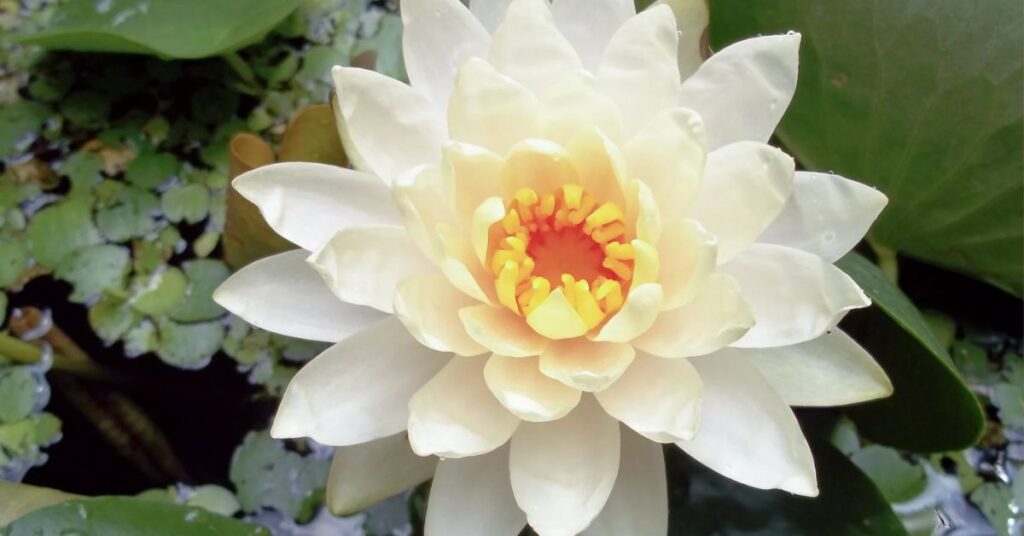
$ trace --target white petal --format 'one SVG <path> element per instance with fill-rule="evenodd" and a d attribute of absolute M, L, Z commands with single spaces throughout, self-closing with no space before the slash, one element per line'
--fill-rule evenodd
<path fill-rule="evenodd" d="M 635 354 L 633 347 L 628 344 L 589 341 L 583 338 L 553 342 L 540 357 L 540 371 L 545 375 L 576 389 L 587 391 L 599 391 L 606 388 L 620 378 L 633 361 Z"/>
<path fill-rule="evenodd" d="M 566 150 L 579 179 L 581 186 L 599 202 L 612 202 L 622 207 L 624 201 L 624 188 L 626 169 L 625 159 L 618 147 L 597 128 L 588 128 L 578 131 L 567 143 Z"/>
<path fill-rule="evenodd" d="M 703 62 L 702 51 L 707 46 L 704 35 L 708 27 L 709 19 L 707 0 L 659 0 L 652 5 L 668 5 L 674 12 L 679 33 L 678 65 L 681 79 L 685 80 L 695 72 Z"/>
<path fill-rule="evenodd" d="M 458 458 L 477 455 L 492 451 L 506 442 L 516 429 L 520 421 L 499 403 L 490 392 L 484 380 L 484 367 L 487 359 L 481 357 L 455 357 L 443 369 L 412 397 L 409 403 L 410 415 L 408 425 L 409 436 L 414 452 L 421 455 L 435 454 L 443 458 Z"/>
<path fill-rule="evenodd" d="M 503 165 L 501 178 L 506 197 L 511 198 L 521 188 L 531 188 L 540 195 L 557 190 L 566 184 L 579 184 L 579 178 L 571 157 L 565 148 L 550 141 L 538 139 L 530 139 L 519 143 L 511 149 Z"/>
<path fill-rule="evenodd" d="M 660 112 L 677 106 L 680 80 L 677 62 L 678 40 L 675 18 L 671 9 L 665 6 L 655 6 L 631 18 L 618 29 L 608 44 L 597 71 L 598 78 L 603 88 L 617 103 L 622 113 L 627 135 L 635 133 Z"/>
<path fill-rule="evenodd" d="M 557 30 L 547 0 L 513 0 L 507 9 L 506 17 L 494 34 L 489 57 L 490 62 L 502 72 L 517 80 L 538 95 L 550 84 L 567 72 L 581 68 L 581 62 L 571 44 Z"/>
<path fill-rule="evenodd" d="M 503 220 L 506 214 L 503 198 L 497 197 L 490 197 L 483 201 L 472 214 L 470 235 L 472 247 L 481 266 L 486 266 L 490 242 L 491 229 L 493 225 Z"/>
<path fill-rule="evenodd" d="M 404 172 L 420 165 L 440 163 L 441 145 L 445 138 L 443 116 L 424 94 L 402 83 L 379 73 L 357 68 L 335 67 L 332 71 L 337 93 L 337 112 L 340 117 L 339 127 L 348 156 L 359 168 L 372 172 L 389 185 Z"/>
<path fill-rule="evenodd" d="M 455 73 L 470 57 L 485 57 L 490 44 L 490 34 L 459 0 L 409 0 L 401 4 L 403 57 L 411 85 L 430 97 L 436 107 L 442 110 L 447 106 Z"/>
<path fill-rule="evenodd" d="M 757 238 L 781 212 L 790 193 L 795 167 L 793 159 L 780 150 L 762 143 L 745 141 L 727 145 L 709 153 L 705 173 L 690 216 L 698 221 L 718 239 L 718 265 L 727 262 Z"/>
<path fill-rule="evenodd" d="M 493 33 L 504 19 L 506 11 L 512 0 L 470 0 L 469 6 L 471 11 L 488 31 Z"/>
<path fill-rule="evenodd" d="M 708 148 L 714 149 L 733 142 L 747 140 L 767 142 L 788 106 L 796 89 L 800 34 L 791 34 L 751 38 L 729 46 L 712 56 L 681 86 L 679 104 L 695 110 L 703 117 L 708 130 Z"/>
<path fill-rule="evenodd" d="M 541 98 L 543 110 L 543 138 L 565 145 L 582 130 L 591 128 L 596 129 L 605 137 L 617 144 L 622 142 L 624 134 L 622 115 L 614 101 L 602 91 L 595 77 L 587 71 L 576 71 L 565 75 L 547 88 Z"/>
<path fill-rule="evenodd" d="M 469 337 L 459 318 L 458 310 L 478 302 L 454 288 L 442 274 L 441 273 L 415 275 L 401 281 L 398 286 L 394 304 L 395 315 L 400 319 L 414 337 L 427 347 L 443 352 L 453 352 L 458 355 L 473 356 L 485 353 L 486 349 Z"/>
<path fill-rule="evenodd" d="M 622 308 L 607 322 L 593 338 L 594 341 L 628 342 L 633 340 L 649 330 L 656 321 L 662 308 L 662 298 L 663 292 L 660 285 L 653 283 L 648 283 L 632 288 L 627 296 Z"/>
<path fill-rule="evenodd" d="M 422 255 L 404 229 L 400 227 L 377 226 L 373 227 L 355 227 L 339 232 L 309 258 L 309 262 L 320 274 L 337 297 L 349 303 L 369 306 L 381 311 L 391 313 L 398 283 L 411 275 L 436 271 L 435 267 Z"/>
<path fill-rule="evenodd" d="M 471 143 L 504 156 L 513 145 L 525 139 L 538 136 L 541 131 L 540 105 L 537 97 L 528 89 L 511 78 L 498 72 L 492 65 L 483 60 L 474 58 L 465 63 L 460 70 L 448 109 L 448 126 L 450 139 Z"/>
<path fill-rule="evenodd" d="M 496 303 L 494 277 L 491 273 L 477 258 L 471 242 L 471 236 L 467 237 L 465 231 L 443 224 L 437 226 L 437 233 L 443 245 L 444 257 L 439 266 L 451 284 L 471 297 L 482 303 Z"/>
<path fill-rule="evenodd" d="M 704 397 L 700 431 L 694 439 L 676 443 L 688 454 L 703 464 L 727 477 L 746 485 L 761 489 L 782 489 L 799 495 L 814 496 L 818 493 L 813 459 L 808 444 L 792 411 L 752 365 L 727 349 L 715 354 L 692 359 L 704 384 Z"/>
<path fill-rule="evenodd" d="M 715 267 L 717 254 L 717 239 L 698 223 L 689 219 L 677 218 L 663 226 L 663 233 L 658 245 L 658 252 L 662 275 L 661 282 L 664 293 L 662 307 L 667 310 L 674 309 L 686 304 L 696 295 L 702 283 Z"/>
<path fill-rule="evenodd" d="M 636 238 L 651 245 L 660 245 L 662 230 L 662 215 L 653 193 L 647 184 L 638 180 L 631 180 L 628 186 L 626 197 L 626 222 L 635 222 Z M 655 249 L 660 264 L 661 250 Z M 668 215 L 668 219 L 673 219 L 672 215 Z"/>
<path fill-rule="evenodd" d="M 526 516 L 515 504 L 510 483 L 508 446 L 503 446 L 487 454 L 459 459 L 451 459 L 440 462 L 431 487 L 425 524 L 425 536 L 516 536 L 526 524 Z"/>
<path fill-rule="evenodd" d="M 889 396 L 894 390 L 885 372 L 859 344 L 837 328 L 822 336 L 807 342 L 791 346 L 756 349 L 735 349 L 734 351 L 756 366 L 787 404 L 793 406 L 837 406 L 857 403 Z"/>
<path fill-rule="evenodd" d="M 526 514 L 531 527 L 542 536 L 560 536 L 577 534 L 590 524 L 603 508 L 611 492 L 619 467 L 620 445 L 618 424 L 604 413 L 593 400 L 585 399 L 576 409 L 563 419 L 547 423 L 524 423 L 512 439 L 510 457 L 511 482 L 516 501 Z"/>
<path fill-rule="evenodd" d="M 494 355 L 488 359 L 485 369 L 485 378 L 488 386 L 496 398 L 510 411 L 522 419 L 533 422 L 543 422 L 560 419 L 578 405 L 582 393 L 542 374 L 539 370 L 539 358 L 516 358 Z"/>
<path fill-rule="evenodd" d="M 436 229 L 439 224 L 455 224 L 455 216 L 450 196 L 446 197 L 445 192 L 452 193 L 454 186 L 446 188 L 439 166 L 428 165 L 415 168 L 399 177 L 392 185 L 392 193 L 403 224 L 412 239 L 423 254 L 436 263 L 440 263 L 444 258 L 444 248 Z"/>
<path fill-rule="evenodd" d="M 503 158 L 488 150 L 471 144 L 453 142 L 446 144 L 444 151 L 442 177 L 443 185 L 453 206 L 456 218 L 464 225 L 469 223 L 469 217 L 486 199 L 502 195 L 500 174 Z"/>
<path fill-rule="evenodd" d="M 351 515 L 363 510 L 384 499 L 398 494 L 431 478 L 438 463 L 436 457 L 419 457 L 412 452 L 406 432 L 358 445 L 336 448 L 334 454 L 326 487 L 326 503 L 332 514 L 340 516 Z"/>
<path fill-rule="evenodd" d="M 870 301 L 853 280 L 839 269 L 816 256 L 799 250 L 768 244 L 754 244 L 720 269 L 738 279 L 745 300 L 753 307 L 756 324 L 733 346 L 749 348 L 759 348 L 789 345 L 807 341 L 817 337 L 836 325 L 848 311 L 870 305 Z"/>
<path fill-rule="evenodd" d="M 725 274 L 713 273 L 705 279 L 690 302 L 676 309 L 662 312 L 649 330 L 633 342 L 634 346 L 646 352 L 662 357 L 673 358 L 688 357 L 707 354 L 733 343 L 742 337 L 754 324 L 755 319 L 751 306 L 747 304 L 735 279 Z"/>
<path fill-rule="evenodd" d="M 334 296 L 318 274 L 307 264 L 308 251 L 295 250 L 256 261 L 246 266 L 220 285 L 213 294 L 214 301 L 252 325 L 270 331 L 297 338 L 329 342 L 336 342 L 362 330 L 386 316 L 371 308 L 345 303 Z"/>
<path fill-rule="evenodd" d="M 760 242 L 773 243 L 807 251 L 823 258 L 827 262 L 834 262 L 850 251 L 863 237 L 889 200 L 882 192 L 866 185 L 832 174 L 797 171 L 795 175 L 792 191 L 787 203 L 782 212 L 759 238 Z"/>
<path fill-rule="evenodd" d="M 692 111 L 683 109 L 674 109 L 659 114 L 624 147 L 629 178 L 641 180 L 649 186 L 662 214 L 667 215 L 683 213 L 689 208 L 699 187 L 706 159 L 703 122 L 700 117 Z"/>
<path fill-rule="evenodd" d="M 523 318 L 500 306 L 484 305 L 476 305 L 460 309 L 459 315 L 469 336 L 492 352 L 511 357 L 524 357 L 540 355 L 548 345 L 548 339 L 538 334 L 527 325 Z"/>
<path fill-rule="evenodd" d="M 636 13 L 633 0 L 555 0 L 552 7 L 552 13 L 560 31 L 574 46 L 585 68 L 592 71 L 596 70 L 606 46 L 617 30 Z"/>
<path fill-rule="evenodd" d="M 612 416 L 647 438 L 660 442 L 671 442 L 695 437 L 700 423 L 701 400 L 703 393 L 702 382 L 695 368 L 685 359 L 666 359 L 640 354 L 622 377 L 608 388 L 595 395 L 602 407 Z"/>
<path fill-rule="evenodd" d="M 602 512 L 582 534 L 586 536 L 665 536 L 668 532 L 668 500 L 665 462 L 661 445 L 650 441 L 627 429 L 621 429 L 621 450 L 620 465 L 615 485 Z"/>
<path fill-rule="evenodd" d="M 269 225 L 281 236 L 309 251 L 314 251 L 337 231 L 356 225 L 385 224 L 397 224 L 399 220 L 388 188 L 373 176 L 340 167 L 314 163 L 289 162 L 273 164 L 254 169 L 236 178 L 231 184 L 240 194 L 257 206 Z"/>
<path fill-rule="evenodd" d="M 289 384 L 281 402 L 270 434 L 276 438 L 310 437 L 321 443 L 336 446 L 349 446 L 389 436 L 404 430 L 409 416 L 408 405 L 410 397 L 448 362 L 450 355 L 436 352 L 420 345 L 397 319 L 389 318 L 330 347 L 299 370 Z"/>

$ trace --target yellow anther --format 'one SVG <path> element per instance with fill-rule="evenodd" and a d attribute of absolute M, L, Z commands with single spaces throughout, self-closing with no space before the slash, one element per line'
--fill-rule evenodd
<path fill-rule="evenodd" d="M 625 234 L 625 225 L 621 222 L 617 221 L 592 231 L 594 232 L 590 234 L 594 241 L 603 244 L 620 237 Z"/>
<path fill-rule="evenodd" d="M 519 310 L 516 300 L 516 293 L 519 274 L 519 265 L 511 261 L 507 261 L 503 266 L 496 280 L 496 289 L 498 297 L 500 303 L 504 305 L 517 314 Z"/>
<path fill-rule="evenodd" d="M 587 227 L 594 229 L 601 227 L 613 222 L 620 222 L 624 219 L 624 215 L 618 205 L 610 202 L 606 202 L 586 217 L 586 223 Z"/>
<path fill-rule="evenodd" d="M 568 221 L 573 225 L 578 225 L 584 221 L 589 214 L 593 211 L 596 201 L 588 195 L 585 195 L 581 201 L 579 208 L 569 212 Z"/>
<path fill-rule="evenodd" d="M 616 281 L 609 281 L 610 285 L 605 293 L 600 291 L 604 289 L 598 289 L 597 298 L 604 301 L 604 309 L 609 313 L 619 310 L 622 306 L 624 301 L 621 284 Z"/>
<path fill-rule="evenodd" d="M 546 278 L 540 277 L 536 277 L 531 281 L 532 289 L 530 293 L 527 305 L 523 309 L 524 314 L 528 315 L 548 298 L 551 290 L 550 283 Z"/>
<path fill-rule="evenodd" d="M 554 194 L 546 194 L 541 198 L 539 207 L 536 209 L 536 213 L 539 218 L 548 218 L 553 214 L 555 207 L 556 200 Z"/>
<path fill-rule="evenodd" d="M 606 245 L 604 250 L 606 255 L 617 260 L 631 260 L 635 259 L 635 252 L 631 244 L 622 244 L 618 242 L 611 242 Z"/>
<path fill-rule="evenodd" d="M 526 248 L 526 242 L 521 237 L 517 236 L 509 236 L 505 238 L 505 243 L 512 249 L 516 251 L 521 251 L 525 252 Z"/>
<path fill-rule="evenodd" d="M 527 256 L 520 264 L 519 282 L 528 281 L 531 277 L 533 272 L 536 266 L 533 258 Z"/>
<path fill-rule="evenodd" d="M 493 254 L 490 266 L 492 273 L 499 273 L 507 263 L 511 262 L 514 264 L 518 264 L 524 260 L 526 256 L 524 251 L 520 251 L 505 249 L 499 249 Z"/>
<path fill-rule="evenodd" d="M 632 276 L 632 269 L 622 261 L 612 258 L 605 258 L 602 264 L 602 266 L 612 271 L 622 280 L 629 280 Z"/>
<path fill-rule="evenodd" d="M 516 209 L 509 209 L 502 221 L 502 229 L 508 234 L 516 234 L 521 227 L 521 222 L 519 214 Z"/>
<path fill-rule="evenodd" d="M 584 321 L 588 328 L 592 329 L 602 322 L 606 316 L 595 297 L 590 291 L 589 286 L 586 281 L 578 281 L 575 286 L 575 295 L 576 301 L 574 307 Z"/>
<path fill-rule="evenodd" d="M 614 292 L 621 292 L 621 285 L 616 281 L 606 279 L 595 287 L 596 289 L 594 293 L 597 300 L 602 300 L 606 298 Z"/>
<path fill-rule="evenodd" d="M 571 274 L 561 274 L 561 281 L 564 293 L 568 302 L 575 308 L 576 301 L 575 298 L 575 286 L 576 280 Z"/>
<path fill-rule="evenodd" d="M 515 200 L 517 201 L 522 208 L 530 207 L 538 202 L 538 194 L 533 190 L 528 188 L 524 188 L 517 191 L 514 196 Z"/>
<path fill-rule="evenodd" d="M 583 194 L 583 190 L 581 186 L 574 184 L 567 184 L 562 187 L 564 202 L 567 207 L 571 209 L 578 209 L 580 206 Z"/>

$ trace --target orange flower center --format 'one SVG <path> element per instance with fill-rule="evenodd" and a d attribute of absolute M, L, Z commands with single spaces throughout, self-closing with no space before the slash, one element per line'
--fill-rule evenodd
<path fill-rule="evenodd" d="M 502 304 L 517 314 L 527 316 L 542 303 L 554 289 L 561 288 L 568 301 L 580 315 L 589 328 L 596 327 L 610 314 L 621 308 L 633 274 L 635 253 L 632 246 L 625 240 L 626 230 L 623 211 L 615 203 L 607 202 L 601 205 L 578 185 L 571 184 L 541 196 L 531 189 L 520 189 L 506 205 L 506 216 L 490 229 L 489 268 L 495 276 L 497 295 Z"/>

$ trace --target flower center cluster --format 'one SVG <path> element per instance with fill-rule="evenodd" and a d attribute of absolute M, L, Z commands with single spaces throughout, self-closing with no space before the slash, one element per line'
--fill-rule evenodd
<path fill-rule="evenodd" d="M 505 218 L 491 227 L 490 240 L 489 268 L 496 277 L 496 290 L 500 302 L 515 313 L 526 316 L 543 303 L 554 289 L 561 288 L 566 298 L 590 329 L 596 327 L 610 314 L 621 308 L 633 274 L 635 253 L 632 246 L 625 240 L 626 230 L 623 211 L 615 203 L 607 202 L 601 205 L 578 185 L 568 184 L 553 192 L 538 195 L 536 191 L 527 188 L 519 190 L 507 204 Z"/>

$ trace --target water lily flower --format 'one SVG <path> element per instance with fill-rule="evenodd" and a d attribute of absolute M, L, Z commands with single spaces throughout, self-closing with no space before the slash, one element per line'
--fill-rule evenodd
<path fill-rule="evenodd" d="M 285 393 L 271 431 L 278 438 L 307 437 L 337 447 L 328 500 L 337 512 L 353 511 L 433 476 L 426 530 L 429 535 L 516 535 L 527 522 L 541 535 L 664 535 L 667 529 L 667 499 L 662 444 L 671 442 L 701 463 L 745 485 L 811 496 L 818 494 L 812 455 L 790 406 L 842 406 L 889 395 L 892 388 L 884 372 L 856 342 L 835 327 L 847 311 L 869 305 L 866 295 L 833 263 L 858 243 L 887 201 L 881 192 L 833 174 L 795 172 L 792 158 L 766 143 L 796 90 L 799 34 L 745 39 L 702 61 L 699 44 L 708 17 L 702 0 L 668 0 L 636 14 L 632 0 L 478 0 L 403 0 L 404 50 L 410 85 L 362 69 L 335 67 L 336 111 L 343 140 L 357 170 L 307 163 L 281 163 L 257 169 L 237 178 L 233 187 L 258 206 L 271 226 L 300 249 L 258 261 L 235 274 L 214 294 L 218 303 L 256 326 L 287 335 L 336 343 L 297 372 Z"/>

